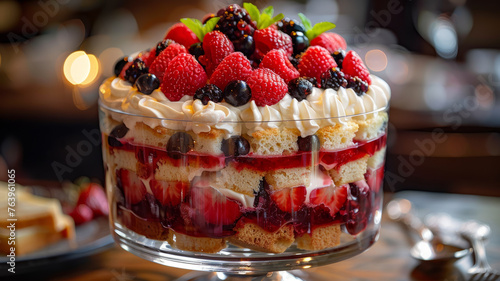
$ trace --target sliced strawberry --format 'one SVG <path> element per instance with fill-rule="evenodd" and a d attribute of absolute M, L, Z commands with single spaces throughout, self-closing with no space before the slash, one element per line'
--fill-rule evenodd
<path fill-rule="evenodd" d="M 229 225 L 234 223 L 241 215 L 240 206 L 236 201 L 229 199 L 224 195 L 212 187 L 203 187 L 193 186 L 191 189 L 191 199 L 190 203 L 195 212 L 198 216 L 202 216 L 207 223 L 213 224 L 218 226 L 223 225 Z"/>
<path fill-rule="evenodd" d="M 178 181 L 169 182 L 152 179 L 150 182 L 150 186 L 153 193 L 155 197 L 161 204 L 165 206 L 169 205 L 171 206 L 175 206 L 179 204 L 183 201 L 187 194 L 189 187 L 189 183 L 186 183 Z"/>
<path fill-rule="evenodd" d="M 347 198 L 347 189 L 349 186 L 348 184 L 340 186 L 334 187 L 335 186 L 330 186 L 313 190 L 310 195 L 310 202 L 315 205 L 323 204 L 330 209 L 330 214 L 333 216 L 340 210 L 345 203 Z"/>
<path fill-rule="evenodd" d="M 146 194 L 146 187 L 140 179 L 135 173 L 130 171 L 126 169 L 119 169 L 117 173 L 118 186 L 123 190 L 126 203 L 134 204 L 139 203 L 143 199 Z"/>
<path fill-rule="evenodd" d="M 99 184 L 95 183 L 89 183 L 80 193 L 78 198 L 77 205 L 83 204 L 88 206 L 92 211 L 95 216 L 101 216 L 109 214 L 109 209 L 107 200 L 106 195 L 103 188 Z"/>
<path fill-rule="evenodd" d="M 306 196 L 306 189 L 303 185 L 299 187 L 291 188 L 286 188 L 275 192 L 270 195 L 272 199 L 278 206 L 281 210 L 287 212 L 298 211 L 302 206 L 305 200 Z"/>
<path fill-rule="evenodd" d="M 90 207 L 84 204 L 78 204 L 69 215 L 72 217 L 76 225 L 79 225 L 89 221 L 93 219 L 93 212 L 90 208 Z"/>
<path fill-rule="evenodd" d="M 170 39 L 182 45 L 186 48 L 188 48 L 193 44 L 199 42 L 199 40 L 195 33 L 190 29 L 183 23 L 176 23 L 168 30 L 164 38 L 165 39 Z"/>

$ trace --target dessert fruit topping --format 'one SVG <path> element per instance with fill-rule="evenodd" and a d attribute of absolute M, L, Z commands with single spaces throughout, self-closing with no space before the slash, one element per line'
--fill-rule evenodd
<path fill-rule="evenodd" d="M 178 181 L 170 182 L 152 179 L 150 181 L 150 186 L 155 198 L 164 206 L 174 206 L 178 205 L 183 202 L 188 193 L 189 185 L 190 184 Z"/>
<path fill-rule="evenodd" d="M 249 153 L 250 151 L 250 145 L 249 143 L 244 137 L 240 136 L 231 136 L 231 137 L 222 141 L 221 148 L 225 156 L 232 156 L 236 157 L 241 155 L 245 155 Z"/>
<path fill-rule="evenodd" d="M 297 141 L 298 145 L 299 151 L 309 152 L 310 151 L 319 151 L 320 147 L 320 141 L 317 135 L 311 135 L 309 136 L 303 137 L 299 136 Z"/>
<path fill-rule="evenodd" d="M 126 65 L 124 68 L 125 72 L 124 73 L 124 79 L 131 83 L 132 84 L 134 84 L 136 80 L 139 76 L 143 74 L 148 73 L 149 69 L 141 58 L 137 58 L 127 67 Z"/>
<path fill-rule="evenodd" d="M 305 52 L 301 58 L 298 66 L 299 70 L 301 76 L 311 77 L 317 79 L 317 81 L 321 81 L 321 74 L 332 68 L 337 66 L 336 62 L 330 54 L 325 48 L 318 46 L 310 46 Z"/>
<path fill-rule="evenodd" d="M 115 76 L 119 76 L 122 71 L 124 67 L 128 62 L 128 57 L 122 57 L 122 58 L 118 60 L 115 64 L 114 68 L 114 72 Z"/>
<path fill-rule="evenodd" d="M 108 144 L 112 147 L 118 147 L 122 146 L 122 144 L 118 139 L 122 138 L 125 136 L 129 129 L 126 127 L 124 123 L 120 123 L 122 124 L 117 125 L 110 133 L 108 137 Z"/>
<path fill-rule="evenodd" d="M 177 23 L 172 26 L 167 32 L 164 39 L 170 39 L 182 45 L 186 48 L 188 48 L 193 44 L 198 42 L 201 41 L 194 32 L 184 24 L 181 19 L 181 23 Z"/>
<path fill-rule="evenodd" d="M 346 50 L 347 46 L 344 38 L 342 37 L 338 34 L 330 32 L 324 32 L 326 33 L 322 33 L 315 38 L 311 41 L 311 46 L 319 46 L 323 47 L 328 50 L 332 54 L 340 50 Z"/>
<path fill-rule="evenodd" d="M 241 106 L 247 103 L 252 97 L 252 93 L 251 89 L 248 84 L 244 81 L 239 80 L 235 80 L 228 83 L 223 92 L 224 100 L 229 104 L 236 107 Z"/>
<path fill-rule="evenodd" d="M 150 95 L 154 90 L 159 88 L 160 86 L 160 80 L 153 74 L 148 73 L 142 75 L 137 79 L 135 84 L 139 92 L 144 93 L 142 94 Z"/>
<path fill-rule="evenodd" d="M 321 75 L 321 87 L 324 89 L 331 88 L 337 91 L 341 88 L 339 87 L 347 88 L 348 84 L 348 82 L 346 78 L 345 80 L 344 73 L 338 68 L 335 67 L 328 70 Z"/>
<path fill-rule="evenodd" d="M 218 31 L 213 31 L 206 34 L 203 39 L 203 43 L 204 55 L 200 56 L 199 60 L 206 68 L 208 76 L 211 76 L 214 71 L 217 67 L 222 61 L 225 57 L 234 52 L 234 47 L 231 41 L 222 33 Z"/>
<path fill-rule="evenodd" d="M 369 85 L 371 84 L 370 73 L 357 53 L 353 51 L 348 51 L 343 60 L 343 67 L 342 69 L 348 78 L 357 76 L 358 77 Z"/>
<path fill-rule="evenodd" d="M 339 49 L 339 50 L 332 53 L 332 56 L 335 60 L 339 68 L 342 69 L 343 67 L 343 62 L 345 55 L 345 51 L 341 49 Z"/>
<path fill-rule="evenodd" d="M 161 86 L 161 90 L 168 99 L 172 101 L 178 101 L 185 95 L 193 96 L 197 90 L 205 85 L 207 81 L 207 76 L 203 68 L 191 54 L 183 53 L 176 56 L 168 65 Z"/>
<path fill-rule="evenodd" d="M 306 96 L 310 94 L 312 92 L 313 88 L 313 83 L 307 79 L 303 77 L 297 77 L 299 78 L 292 79 L 288 84 L 288 91 L 291 97 L 295 98 L 299 101 L 306 99 Z"/>
<path fill-rule="evenodd" d="M 219 87 L 215 85 L 211 84 L 208 84 L 203 87 L 197 90 L 194 96 L 193 95 L 193 99 L 199 99 L 204 104 L 202 105 L 207 105 L 209 101 L 216 102 L 221 102 L 223 99 L 223 94 Z"/>
<path fill-rule="evenodd" d="M 346 201 L 347 197 L 347 191 L 348 185 L 336 186 L 338 187 L 330 186 L 316 189 L 311 192 L 310 197 L 310 202 L 315 205 L 323 204 L 330 209 L 330 215 L 333 217 L 344 205 Z"/>
<path fill-rule="evenodd" d="M 285 82 L 281 77 L 272 71 L 266 68 L 259 68 L 261 69 L 254 70 L 252 74 L 249 78 L 247 82 L 250 87 L 252 91 L 252 98 L 255 102 L 257 106 L 273 105 L 277 103 L 284 97 L 288 90 L 287 84 Z"/>
<path fill-rule="evenodd" d="M 305 186 L 300 186 L 298 187 L 281 189 L 281 190 L 273 192 L 271 195 L 272 200 L 277 204 L 278 208 L 285 212 L 298 211 L 303 205 L 305 201 L 307 192 Z"/>
<path fill-rule="evenodd" d="M 171 43 L 162 51 L 160 53 L 155 59 L 152 63 L 150 67 L 150 73 L 154 74 L 158 78 L 163 81 L 163 75 L 166 70 L 169 63 L 178 55 L 182 53 L 188 53 L 185 47 L 179 44 L 175 43 Z"/>
<path fill-rule="evenodd" d="M 224 225 L 232 225 L 241 215 L 240 206 L 236 201 L 229 199 L 218 191 L 210 186 L 206 187 L 199 187 L 195 185 L 191 188 L 190 199 L 190 207 L 194 209 L 197 216 L 206 222 L 217 226 Z"/>
<path fill-rule="evenodd" d="M 118 169 L 117 172 L 117 184 L 119 188 L 123 191 L 126 203 L 133 204 L 139 203 L 144 197 L 147 192 L 144 184 L 141 180 L 136 173 L 126 169 Z"/>
<path fill-rule="evenodd" d="M 261 68 L 267 68 L 271 70 L 277 74 L 287 83 L 291 80 L 295 78 L 299 77 L 299 73 L 293 66 L 287 57 L 286 53 L 280 49 L 272 50 L 267 53 L 264 57 L 260 65 Z"/>
<path fill-rule="evenodd" d="M 223 89 L 227 86 L 229 82 L 236 80 L 241 80 L 246 81 L 251 74 L 253 70 L 249 61 L 241 52 L 234 52 L 227 56 L 222 61 L 217 67 L 211 77 L 210 82 L 215 85 L 221 89 Z"/>
<path fill-rule="evenodd" d="M 336 25 L 332 23 L 328 22 L 323 22 L 317 23 L 313 26 L 309 19 L 303 14 L 299 12 L 299 16 L 305 29 L 305 34 L 313 46 L 312 42 L 315 38 L 324 32 L 332 29 L 336 27 Z"/>
<path fill-rule="evenodd" d="M 352 88 L 355 93 L 359 96 L 360 96 L 367 92 L 369 86 L 368 85 L 365 81 L 362 80 L 358 77 L 351 77 L 350 79 L 349 77 L 347 88 Z"/>

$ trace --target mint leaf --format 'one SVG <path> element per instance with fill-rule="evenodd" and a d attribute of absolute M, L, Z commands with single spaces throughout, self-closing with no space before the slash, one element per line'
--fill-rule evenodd
<path fill-rule="evenodd" d="M 298 16 L 299 16 L 301 20 L 303 25 L 304 25 L 306 31 L 307 33 L 307 31 L 312 29 L 312 26 L 310 21 L 303 13 L 299 13 Z"/>
<path fill-rule="evenodd" d="M 336 25 L 332 23 L 328 22 L 322 22 L 318 23 L 313 26 L 312 25 L 310 21 L 304 14 L 300 13 L 298 14 L 306 31 L 306 35 L 309 40 L 310 41 L 311 41 L 318 36 L 326 31 L 327 31 L 336 27 Z"/>
<path fill-rule="evenodd" d="M 187 18 L 182 18 L 180 21 L 186 25 L 190 30 L 194 32 L 198 39 L 202 42 L 205 35 L 213 30 L 220 19 L 220 17 L 216 17 L 212 18 L 204 24 L 202 24 L 202 22 L 197 19 Z"/>
<path fill-rule="evenodd" d="M 284 18 L 284 15 L 281 13 L 276 16 L 273 17 L 274 9 L 272 6 L 267 7 L 260 12 L 256 6 L 250 3 L 243 3 L 243 6 L 247 11 L 250 16 L 251 19 L 256 22 L 257 29 L 264 29 L 270 26 L 276 22 Z"/>
<path fill-rule="evenodd" d="M 251 19 L 257 22 L 261 21 L 260 20 L 260 13 L 258 9 L 254 4 L 250 3 L 243 3 L 243 6 L 245 10 L 247 10 L 248 13 Z"/>

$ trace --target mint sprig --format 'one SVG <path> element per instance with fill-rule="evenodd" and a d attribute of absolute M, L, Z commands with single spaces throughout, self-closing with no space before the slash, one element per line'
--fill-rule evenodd
<path fill-rule="evenodd" d="M 264 9 L 260 12 L 257 7 L 253 4 L 249 3 L 243 3 L 243 6 L 250 16 L 251 19 L 257 23 L 257 29 L 264 29 L 270 26 L 276 22 L 284 18 L 284 15 L 281 13 L 273 17 L 274 9 L 272 6 L 270 6 Z"/>
<path fill-rule="evenodd" d="M 193 31 L 200 41 L 201 42 L 202 42 L 205 35 L 213 30 L 220 19 L 220 17 L 213 17 L 204 24 L 200 21 L 198 19 L 186 18 L 182 18 L 180 21 L 186 25 L 189 29 Z"/>
<path fill-rule="evenodd" d="M 336 25 L 332 23 L 328 22 L 324 22 L 316 23 L 313 27 L 310 21 L 304 14 L 300 13 L 297 15 L 299 16 L 306 31 L 306 35 L 309 40 L 310 41 L 311 41 L 318 36 L 324 32 L 332 29 L 336 27 Z"/>

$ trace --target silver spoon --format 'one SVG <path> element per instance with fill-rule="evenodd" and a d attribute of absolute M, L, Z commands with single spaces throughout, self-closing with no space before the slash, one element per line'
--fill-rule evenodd
<path fill-rule="evenodd" d="M 463 249 L 465 248 L 443 243 L 439 237 L 435 236 L 431 230 L 426 227 L 418 217 L 413 214 L 411 202 L 405 199 L 395 199 L 388 203 L 387 210 L 389 217 L 393 220 L 402 222 L 410 229 L 417 233 L 421 240 L 414 244 L 410 251 L 411 256 L 417 260 L 427 263 L 432 263 L 442 265 L 451 264 L 464 257 L 470 254 L 472 250 L 469 248 Z"/>

